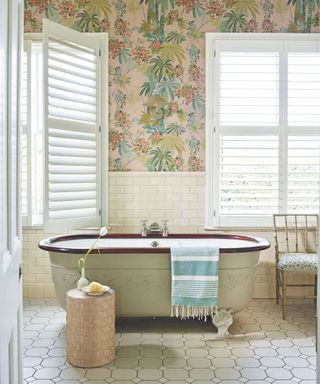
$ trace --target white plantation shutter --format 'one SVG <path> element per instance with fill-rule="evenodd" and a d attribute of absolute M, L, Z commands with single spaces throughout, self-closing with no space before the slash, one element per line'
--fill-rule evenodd
<path fill-rule="evenodd" d="M 320 52 L 288 52 L 288 126 L 303 126 L 320 127 Z"/>
<path fill-rule="evenodd" d="M 106 164 L 102 164 L 101 146 L 108 143 L 102 143 L 101 127 L 106 124 L 107 117 L 102 111 L 106 101 L 100 90 L 100 83 L 107 80 L 101 73 L 106 70 L 101 62 L 101 41 L 95 37 L 83 34 L 46 20 L 44 24 L 44 61 L 45 79 L 44 83 L 46 110 L 45 122 L 46 138 L 46 157 L 47 169 L 45 215 L 45 226 L 51 230 L 59 230 L 101 225 L 101 171 L 106 172 Z"/>
<path fill-rule="evenodd" d="M 278 198 L 279 182 L 278 169 L 279 165 L 278 150 L 278 139 L 274 136 L 262 136 L 258 138 L 254 136 L 234 136 L 220 135 L 220 181 L 219 185 L 220 207 L 220 216 L 237 215 L 262 215 L 271 214 L 278 209 Z"/>
<path fill-rule="evenodd" d="M 279 145 L 277 133 L 280 121 L 279 108 L 279 92 L 280 88 L 279 75 L 279 47 L 277 43 L 273 44 L 268 43 L 268 51 L 263 51 L 259 45 L 254 42 L 249 43 L 240 41 L 235 44 L 224 44 L 219 42 L 216 48 L 216 69 L 215 84 L 217 97 L 215 101 L 215 124 L 217 147 L 220 156 L 216 159 L 216 170 L 219 182 L 216 183 L 216 198 L 215 223 L 219 226 L 238 226 L 249 225 L 253 220 L 256 225 L 266 225 L 265 218 L 278 209 L 279 189 Z"/>
<path fill-rule="evenodd" d="M 279 103 L 279 54 L 271 52 L 218 52 L 219 70 L 219 126 L 244 126 L 242 127 L 277 126 L 279 123 L 279 115 L 278 111 Z"/>
<path fill-rule="evenodd" d="M 320 147 L 320 42 L 318 36 L 309 35 L 305 40 L 294 35 L 268 36 L 264 34 L 246 35 L 245 40 L 242 36 L 209 34 L 207 36 L 207 72 L 206 76 L 207 100 L 207 143 L 209 148 L 207 152 L 207 214 L 206 223 L 207 227 L 270 226 L 272 214 L 281 212 L 312 213 L 319 213 Z"/>
<path fill-rule="evenodd" d="M 285 48 L 287 60 L 287 93 L 288 114 L 287 121 L 287 176 L 287 211 L 290 213 L 319 213 L 320 189 L 320 38 L 317 42 L 311 41 L 289 42 L 285 42 Z"/>
<path fill-rule="evenodd" d="M 320 134 L 318 135 L 289 136 L 288 141 L 288 190 L 287 209 L 289 213 L 315 213 L 319 212 L 319 199 L 320 177 Z"/>

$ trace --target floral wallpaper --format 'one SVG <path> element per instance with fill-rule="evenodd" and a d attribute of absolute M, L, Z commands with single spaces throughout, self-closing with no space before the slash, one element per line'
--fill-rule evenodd
<path fill-rule="evenodd" d="M 109 100 L 110 106 L 109 131 L 110 137 L 109 168 L 113 171 L 203 171 L 205 155 L 205 45 L 204 32 L 294 32 L 298 33 L 319 32 L 319 0 L 127 0 L 25 0 L 25 32 L 41 32 L 42 18 L 46 17 L 54 21 L 83 32 L 109 32 Z M 163 103 L 157 107 L 149 104 L 152 95 L 160 96 Z"/>

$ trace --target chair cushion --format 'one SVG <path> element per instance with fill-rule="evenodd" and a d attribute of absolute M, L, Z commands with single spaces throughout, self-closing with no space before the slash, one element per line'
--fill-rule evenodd
<path fill-rule="evenodd" d="M 279 256 L 278 269 L 285 271 L 306 272 L 317 272 L 317 267 L 318 257 L 317 253 L 281 253 Z"/>

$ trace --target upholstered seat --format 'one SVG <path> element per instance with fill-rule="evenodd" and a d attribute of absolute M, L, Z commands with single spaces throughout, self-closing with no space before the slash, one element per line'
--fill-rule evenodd
<path fill-rule="evenodd" d="M 289 272 L 312 272 L 317 273 L 317 253 L 279 253 L 279 259 L 277 267 L 281 270 Z"/>

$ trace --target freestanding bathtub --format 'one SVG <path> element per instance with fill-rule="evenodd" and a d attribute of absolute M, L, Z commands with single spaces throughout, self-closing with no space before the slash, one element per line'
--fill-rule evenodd
<path fill-rule="evenodd" d="M 170 246 L 218 246 L 220 250 L 219 291 L 219 308 L 227 309 L 231 312 L 238 312 L 247 306 L 253 294 L 256 270 L 259 260 L 259 252 L 270 247 L 269 242 L 264 239 L 248 236 L 224 234 L 171 234 L 167 237 L 155 236 L 149 237 L 133 234 L 109 234 L 99 240 L 95 248 L 88 257 L 86 272 L 88 278 L 110 286 L 116 291 L 116 314 L 120 317 L 171 316 L 171 283 Z M 79 275 L 77 268 L 77 260 L 89 249 L 97 235 L 75 235 L 61 236 L 44 239 L 39 242 L 39 247 L 49 252 L 53 280 L 58 301 L 61 306 L 65 309 L 65 293 L 76 286 Z"/>

